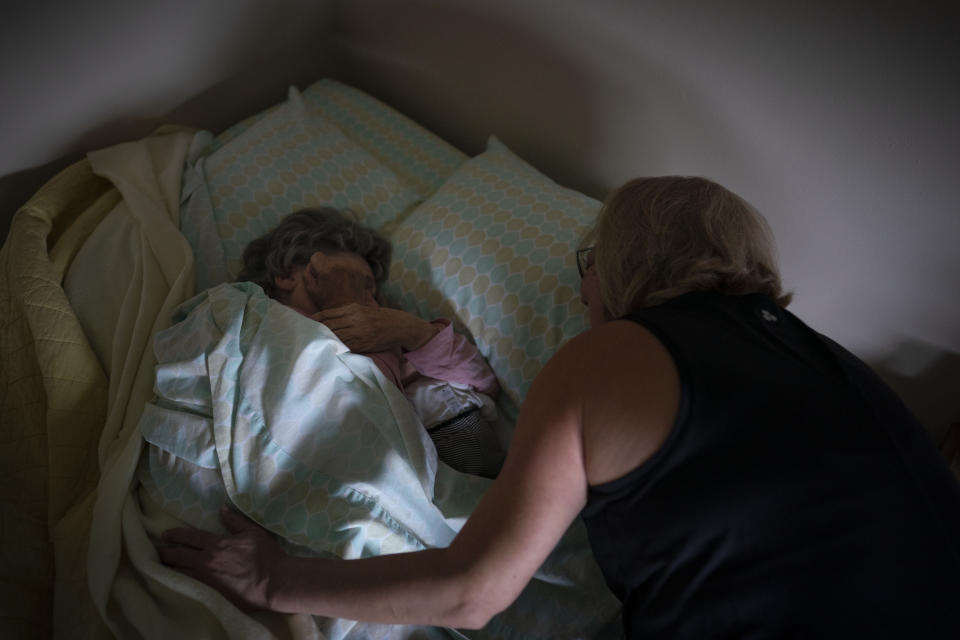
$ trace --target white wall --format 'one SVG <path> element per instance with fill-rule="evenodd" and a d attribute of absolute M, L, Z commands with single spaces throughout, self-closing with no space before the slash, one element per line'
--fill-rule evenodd
<path fill-rule="evenodd" d="M 748 199 L 766 215 L 777 236 L 784 281 L 796 294 L 791 310 L 877 367 L 927 424 L 938 430 L 960 417 L 960 218 L 954 193 L 960 145 L 960 60 L 955 42 L 958 24 L 948 3 L 700 1 L 643 2 L 566 0 L 399 2 L 336 2 L 335 29 L 344 77 L 395 103 L 469 152 L 481 151 L 487 135 L 494 134 L 559 182 L 599 196 L 634 175 L 695 174 L 715 179 Z"/>
<path fill-rule="evenodd" d="M 784 281 L 796 294 L 793 311 L 866 359 L 887 377 L 926 423 L 936 428 L 960 419 L 960 222 L 953 192 L 960 144 L 960 59 L 953 41 L 959 24 L 950 3 L 709 1 L 519 0 L 242 0 L 142 2 L 103 0 L 83 3 L 6 3 L 0 28 L 0 237 L 5 233 L 5 218 L 55 170 L 90 149 L 144 135 L 162 122 L 178 122 L 217 130 L 282 98 L 287 84 L 304 84 L 330 72 L 387 100 L 472 154 L 481 150 L 487 135 L 494 134 L 559 182 L 599 197 L 631 176 L 677 173 L 705 175 L 735 190 L 765 212 L 778 238 Z"/>
<path fill-rule="evenodd" d="M 4 3 L 0 22 L 0 239 L 5 235 L 9 216 L 53 173 L 89 150 L 147 135 L 161 123 L 176 123 L 218 130 L 285 97 L 287 84 L 302 84 L 328 73 L 329 3 L 325 0 L 170 0 L 108 0 L 27 2 L 16 0 Z"/>

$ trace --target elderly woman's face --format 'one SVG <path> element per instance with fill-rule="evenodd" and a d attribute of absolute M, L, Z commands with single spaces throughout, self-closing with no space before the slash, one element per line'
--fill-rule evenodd
<path fill-rule="evenodd" d="M 376 296 L 376 284 L 372 270 L 366 260 L 357 254 L 351 253 L 327 254 L 319 252 L 313 254 L 303 276 L 308 294 L 320 311 L 341 307 L 353 303 L 377 307 Z"/>
<path fill-rule="evenodd" d="M 376 283 L 370 265 L 360 256 L 353 253 L 326 253 L 318 252 L 313 254 L 308 265 L 294 271 L 289 278 L 277 279 L 276 285 L 288 294 L 284 303 L 308 315 L 354 303 L 378 307 L 376 300 Z"/>

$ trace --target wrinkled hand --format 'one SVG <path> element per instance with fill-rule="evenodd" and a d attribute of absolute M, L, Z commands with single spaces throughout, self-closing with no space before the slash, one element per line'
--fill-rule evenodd
<path fill-rule="evenodd" d="M 160 558 L 163 563 L 213 587 L 243 610 L 270 609 L 270 590 L 272 573 L 286 556 L 270 533 L 238 512 L 224 505 L 219 516 L 230 533 L 223 536 L 202 530 L 186 528 L 170 529 L 162 533 L 162 542 L 156 545 Z"/>
<path fill-rule="evenodd" d="M 355 353 L 370 353 L 389 350 L 399 347 L 409 351 L 419 348 L 437 333 L 441 328 L 414 315 L 401 310 L 357 304 L 350 304 L 345 306 L 320 312 L 311 317 L 324 324 L 337 335 L 342 342 Z"/>

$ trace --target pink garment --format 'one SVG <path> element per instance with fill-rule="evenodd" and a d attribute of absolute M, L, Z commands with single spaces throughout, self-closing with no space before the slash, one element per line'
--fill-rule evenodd
<path fill-rule="evenodd" d="M 362 354 L 371 358 L 386 376 L 403 391 L 405 385 L 422 376 L 444 381 L 467 385 L 479 392 L 495 398 L 499 391 L 498 381 L 486 361 L 476 348 L 464 337 L 454 333 L 450 320 L 440 319 L 430 323 L 444 326 L 436 335 L 418 349 L 402 353 L 398 350 Z"/>

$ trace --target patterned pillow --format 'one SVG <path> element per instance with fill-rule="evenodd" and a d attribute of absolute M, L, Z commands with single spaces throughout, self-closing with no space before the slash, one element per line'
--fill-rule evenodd
<path fill-rule="evenodd" d="M 456 168 L 468 160 L 468 156 L 431 132 L 382 102 L 364 92 L 331 79 L 323 79 L 304 89 L 303 97 L 307 110 L 320 114 L 372 154 L 405 182 L 413 187 L 422 198 L 428 197 L 440 187 Z"/>
<path fill-rule="evenodd" d="M 286 102 L 271 109 L 240 132 L 231 132 L 228 141 L 216 147 L 204 161 L 203 171 L 217 232 L 223 247 L 223 256 L 228 277 L 234 278 L 240 270 L 242 251 L 249 242 L 274 226 L 286 215 L 300 208 L 325 205 L 354 209 L 368 226 L 380 227 L 397 217 L 422 199 L 415 189 L 325 119 L 308 111 L 297 89 L 292 88 Z"/>
<path fill-rule="evenodd" d="M 318 115 L 339 128 L 345 135 L 364 148 L 411 186 L 424 198 L 432 194 L 469 157 L 444 140 L 401 113 L 365 92 L 326 77 L 307 87 L 302 93 L 303 103 L 308 112 Z M 240 121 L 218 135 L 211 144 L 209 152 L 214 151 L 240 135 L 279 106 L 275 106 Z"/>
<path fill-rule="evenodd" d="M 575 258 L 578 240 L 601 206 L 599 202 L 574 191 L 559 186 L 509 151 L 502 143 L 491 137 L 486 151 L 463 164 L 434 195 L 391 229 L 394 254 L 390 279 L 383 289 L 389 301 L 424 317 L 448 316 L 469 333 L 498 376 L 506 396 L 501 406 L 512 420 L 534 377 L 564 341 L 584 330 L 588 321 L 579 296 L 579 278 Z"/>

